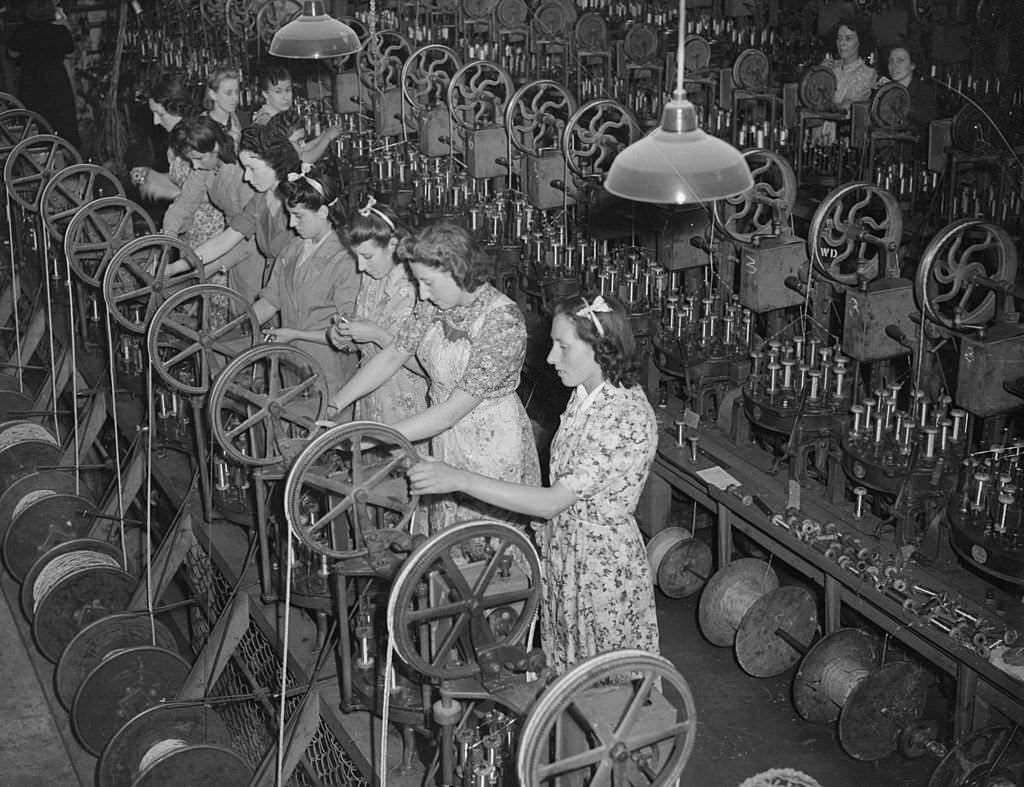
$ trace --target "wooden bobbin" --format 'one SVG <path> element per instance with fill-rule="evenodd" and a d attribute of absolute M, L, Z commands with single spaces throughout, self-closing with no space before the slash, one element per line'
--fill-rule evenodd
<path fill-rule="evenodd" d="M 1024 731 L 1018 726 L 995 726 L 980 730 L 968 736 L 950 751 L 941 761 L 928 782 L 928 787 L 961 787 L 965 785 L 977 785 L 981 787 L 1016 787 L 1024 782 Z"/>
<path fill-rule="evenodd" d="M 107 656 L 116 651 L 136 646 L 152 644 L 178 653 L 178 648 L 174 636 L 160 620 L 151 620 L 146 612 L 125 612 L 110 615 L 95 621 L 77 633 L 63 650 L 55 671 L 54 682 L 57 698 L 69 710 L 79 687 L 92 670 Z"/>
<path fill-rule="evenodd" d="M 738 663 L 750 676 L 766 678 L 781 674 L 794 665 L 807 651 L 817 628 L 817 603 L 811 591 L 801 586 L 785 586 L 765 594 L 751 605 L 737 629 L 735 640 L 735 649 Z"/>
<path fill-rule="evenodd" d="M 778 579 L 774 569 L 764 561 L 752 558 L 741 558 L 724 567 L 714 574 L 705 587 L 699 606 L 699 622 L 702 633 L 711 643 L 721 647 L 733 645 L 738 626 L 748 609 L 758 598 L 778 588 Z"/>
<path fill-rule="evenodd" d="M 903 661 L 882 665 L 854 687 L 840 713 L 839 736 L 843 748 L 854 758 L 869 761 L 879 760 L 896 750 L 900 732 L 920 719 L 926 700 L 928 681 L 924 672 L 912 662 Z"/>
<path fill-rule="evenodd" d="M 131 783 L 132 787 L 190 787 L 203 784 L 221 787 L 249 787 L 254 771 L 241 755 L 226 746 L 197 744 L 177 748 L 155 759 L 152 764 L 142 770 L 139 776 Z"/>
<path fill-rule="evenodd" d="M 64 471 L 46 470 L 33 472 L 20 477 L 0 493 L 0 537 L 4 534 L 14 517 L 14 513 L 24 499 L 37 492 L 51 492 L 61 494 L 76 494 L 78 490 L 74 474 Z"/>
<path fill-rule="evenodd" d="M 845 628 L 837 631 L 819 641 L 807 652 L 794 678 L 793 689 L 794 704 L 801 717 L 810 722 L 829 723 L 837 719 L 850 694 L 859 682 L 863 680 L 880 665 L 880 647 L 877 638 L 862 630 L 855 628 Z"/>
<path fill-rule="evenodd" d="M 62 454 L 57 439 L 50 431 L 38 423 L 25 419 L 19 419 L 0 424 L 0 489 L 5 489 L 20 477 L 34 471 L 40 466 L 58 465 Z"/>
<path fill-rule="evenodd" d="M 35 562 L 55 545 L 69 540 L 86 537 L 95 519 L 88 513 L 96 507 L 92 501 L 80 495 L 55 492 L 51 490 L 38 490 L 26 496 L 14 510 L 14 516 L 3 537 L 2 552 L 4 563 L 13 577 L 20 582 Z"/>
<path fill-rule="evenodd" d="M 175 697 L 189 673 L 190 667 L 187 661 L 175 652 L 147 644 L 111 653 L 93 669 L 81 684 L 72 703 L 70 716 L 72 729 L 82 746 L 92 754 L 99 755 L 120 728 L 140 713 Z M 181 737 L 166 729 L 157 739 Z"/>
<path fill-rule="evenodd" d="M 653 577 L 661 592 L 671 598 L 685 598 L 699 591 L 705 584 L 711 574 L 713 561 L 710 547 L 703 540 L 695 539 L 688 529 L 681 527 L 669 527 L 660 531 L 648 542 L 647 551 Z"/>
<path fill-rule="evenodd" d="M 154 746 L 165 740 L 181 740 L 187 746 L 202 744 L 218 746 L 231 746 L 231 735 L 220 715 L 212 708 L 195 702 L 185 703 L 172 702 L 148 708 L 136 715 L 114 732 L 100 755 L 96 769 L 96 787 L 115 787 L 119 785 L 132 784 L 139 775 L 147 752 L 151 752 Z M 196 784 L 209 783 L 197 780 Z"/>
<path fill-rule="evenodd" d="M 54 559 L 40 571 L 33 586 L 34 612 L 32 623 L 34 639 L 43 656 L 55 663 L 71 639 L 86 625 L 111 613 L 125 610 L 138 582 L 133 575 L 121 568 L 118 556 L 111 559 L 107 551 L 86 549 L 68 552 Z"/>

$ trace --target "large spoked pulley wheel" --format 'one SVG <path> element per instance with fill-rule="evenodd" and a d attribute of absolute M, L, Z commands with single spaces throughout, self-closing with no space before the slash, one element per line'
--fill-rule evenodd
<path fill-rule="evenodd" d="M 388 89 L 401 87 L 401 78 L 403 66 L 412 53 L 412 48 L 408 40 L 397 31 L 385 30 L 376 32 L 368 37 L 357 55 L 357 66 L 360 81 L 368 88 L 383 91 Z"/>
<path fill-rule="evenodd" d="M 525 85 L 515 92 L 505 109 L 504 124 L 513 148 L 522 154 L 536 158 L 544 152 L 559 149 L 564 131 L 577 107 L 576 99 L 566 88 L 551 80 L 538 80 Z"/>
<path fill-rule="evenodd" d="M 406 101 L 417 114 L 431 109 L 445 105 L 449 85 L 453 76 L 463 65 L 460 56 L 451 48 L 437 44 L 430 44 L 417 49 L 402 65 L 401 80 L 403 95 Z"/>
<path fill-rule="evenodd" d="M 902 234 L 902 214 L 896 199 L 890 192 L 867 182 L 854 182 L 836 188 L 825 197 L 812 217 L 808 234 L 808 251 L 815 269 L 823 277 L 840 285 L 854 286 L 883 277 L 895 277 L 899 275 L 897 253 Z"/>
<path fill-rule="evenodd" d="M 498 647 L 523 644 L 540 601 L 540 564 L 535 550 L 526 535 L 509 524 L 483 520 L 458 524 L 426 539 L 409 557 L 394 580 L 389 607 L 394 643 L 400 658 L 424 676 L 440 680 L 463 678 L 492 670 L 481 664 L 481 656 Z M 421 587 L 428 588 L 427 600 L 423 601 Z"/>
<path fill-rule="evenodd" d="M 71 220 L 82 207 L 96 199 L 103 197 L 124 197 L 124 191 L 120 182 L 112 172 L 98 165 L 87 163 L 69 165 L 55 173 L 43 187 L 40 199 L 40 210 L 44 225 L 55 242 L 63 242 Z"/>
<path fill-rule="evenodd" d="M 0 92 L 0 112 L 1 112 L 13 109 L 24 109 L 23 105 L 17 97 L 5 92 Z"/>
<path fill-rule="evenodd" d="M 949 330 L 962 331 L 987 327 L 999 311 L 1005 313 L 1014 311 L 1012 296 L 999 292 L 992 284 L 1013 285 L 1017 275 L 1017 255 L 1014 242 L 1002 227 L 981 219 L 967 218 L 953 222 L 935 235 L 923 252 L 915 278 L 915 293 L 919 307 L 930 321 Z"/>
<path fill-rule="evenodd" d="M 754 187 L 745 193 L 713 202 L 713 213 L 716 226 L 722 233 L 735 242 L 746 245 L 754 244 L 757 238 L 773 233 L 781 222 L 787 222 L 795 203 L 797 186 L 795 173 L 785 158 L 769 150 L 756 149 L 743 152 L 754 182 Z"/>
<path fill-rule="evenodd" d="M 250 304 L 237 292 L 227 287 L 206 283 L 187 287 L 171 295 L 154 313 L 147 335 L 150 360 L 157 375 L 175 389 L 187 395 L 199 395 L 207 392 L 212 382 L 240 351 L 251 347 L 261 328 Z M 215 315 L 226 306 L 230 318 L 221 326 Z"/>
<path fill-rule="evenodd" d="M 594 787 L 624 784 L 660 787 L 676 784 L 695 743 L 697 716 L 692 693 L 684 678 L 666 658 L 640 650 L 621 650 L 594 656 L 578 664 L 558 679 L 544 692 L 531 710 L 521 732 L 517 762 L 518 783 L 535 787 L 570 783 Z M 601 693 L 602 710 L 598 711 L 594 689 Z M 662 694 L 656 690 L 660 681 Z"/>
<path fill-rule="evenodd" d="M 419 459 L 411 443 L 399 432 L 382 424 L 366 421 L 356 421 L 334 427 L 315 438 L 296 459 L 288 474 L 284 494 L 285 515 L 292 533 L 308 547 L 319 553 L 335 559 L 348 559 L 366 554 L 365 534 L 372 530 L 405 527 L 415 512 L 418 496 L 409 494 L 404 472 L 407 465 Z"/>
<path fill-rule="evenodd" d="M 39 114 L 23 108 L 15 108 L 0 112 L 0 162 L 4 162 L 14 147 L 30 137 L 43 134 L 53 134 L 53 130 L 48 121 Z"/>
<path fill-rule="evenodd" d="M 149 212 L 136 203 L 119 196 L 98 198 L 81 207 L 72 217 L 65 232 L 64 249 L 68 264 L 81 281 L 93 287 L 101 288 L 104 273 L 111 260 L 124 245 L 141 236 L 152 235 L 156 229 Z"/>
<path fill-rule="evenodd" d="M 496 64 L 483 60 L 477 60 L 466 64 L 454 74 L 448 86 L 447 103 L 454 122 L 464 133 L 502 125 L 506 106 L 514 92 L 513 80 L 508 72 Z"/>
<path fill-rule="evenodd" d="M 108 311 L 117 323 L 135 333 L 145 333 L 156 311 L 170 295 L 186 287 L 204 282 L 204 265 L 189 246 L 181 240 L 164 235 L 155 234 L 135 239 L 124 245 L 112 258 L 103 275 L 102 288 Z M 169 273 L 169 267 L 180 263 L 187 267 L 179 272 Z"/>
<path fill-rule="evenodd" d="M 268 47 L 272 41 L 274 36 L 281 27 L 297 18 L 302 13 L 302 3 L 297 0 L 270 0 L 259 7 L 256 17 L 256 32 L 260 40 Z"/>
<path fill-rule="evenodd" d="M 561 148 L 569 168 L 576 177 L 583 179 L 598 178 L 602 182 L 617 154 L 644 135 L 632 112 L 611 99 L 596 99 L 581 106 L 572 115 L 564 131 Z"/>
<path fill-rule="evenodd" d="M 41 193 L 48 181 L 59 171 L 72 164 L 80 163 L 81 159 L 77 149 L 62 137 L 48 134 L 35 136 L 24 140 L 13 148 L 5 161 L 3 170 L 4 184 L 11 198 L 26 210 L 34 212 L 39 211 Z"/>
<path fill-rule="evenodd" d="M 227 365 L 210 387 L 208 407 L 212 433 L 227 459 L 248 466 L 274 466 L 290 461 L 304 448 L 317 428 L 316 422 L 324 417 L 329 395 L 323 373 L 313 358 L 306 351 L 284 344 L 264 344 L 247 349 Z"/>
<path fill-rule="evenodd" d="M 888 82 L 875 91 L 870 104 L 869 115 L 873 124 L 878 128 L 892 130 L 907 126 L 911 100 L 907 88 L 897 82 Z"/>

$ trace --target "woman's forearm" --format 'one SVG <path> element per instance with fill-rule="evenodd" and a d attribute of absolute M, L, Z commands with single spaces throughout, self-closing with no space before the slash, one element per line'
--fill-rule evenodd
<path fill-rule="evenodd" d="M 407 359 L 410 356 L 391 345 L 375 356 L 364 366 L 336 393 L 331 398 L 330 404 L 342 412 L 357 401 L 375 390 L 394 375 Z"/>
<path fill-rule="evenodd" d="M 463 479 L 459 485 L 461 491 L 481 501 L 497 507 L 539 519 L 549 520 L 566 510 L 578 500 L 575 493 L 557 483 L 550 487 L 533 486 L 513 483 L 492 478 L 464 470 L 460 474 Z"/>

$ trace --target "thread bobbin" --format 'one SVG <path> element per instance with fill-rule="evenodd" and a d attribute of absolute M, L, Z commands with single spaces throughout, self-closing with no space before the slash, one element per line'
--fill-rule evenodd
<path fill-rule="evenodd" d="M 754 558 L 741 558 L 720 569 L 708 582 L 701 597 L 699 608 L 699 622 L 702 633 L 713 644 L 726 648 L 733 644 L 738 626 L 749 608 L 756 600 L 779 587 L 777 575 L 768 563 Z"/>

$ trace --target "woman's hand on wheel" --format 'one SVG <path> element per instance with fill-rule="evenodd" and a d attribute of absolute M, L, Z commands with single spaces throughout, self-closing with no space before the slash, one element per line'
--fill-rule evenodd
<path fill-rule="evenodd" d="M 460 490 L 464 471 L 439 461 L 427 459 L 414 464 L 406 473 L 410 483 L 410 491 L 415 494 L 442 494 Z"/>

